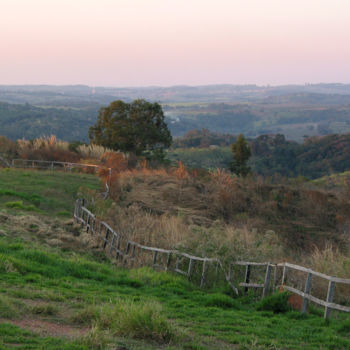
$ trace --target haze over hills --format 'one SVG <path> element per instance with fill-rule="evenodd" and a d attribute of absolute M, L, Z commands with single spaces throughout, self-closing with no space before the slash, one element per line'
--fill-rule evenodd
<path fill-rule="evenodd" d="M 93 102 L 105 104 L 114 99 L 120 99 L 131 100 L 139 98 L 143 98 L 164 103 L 185 102 L 205 102 L 209 103 L 218 102 L 246 102 L 267 99 L 274 96 L 301 94 L 342 95 L 346 95 L 350 96 L 350 84 L 315 84 L 272 86 L 216 84 L 214 85 L 192 86 L 181 85 L 166 87 L 155 86 L 145 87 L 92 87 L 85 85 L 69 85 L 65 86 L 45 85 L 0 85 L 0 101 L 12 103 L 27 103 L 37 105 L 55 105 L 55 103 L 62 104 L 69 106 L 69 102 L 78 104 L 80 102 Z M 338 95 L 337 99 L 342 99 Z"/>
<path fill-rule="evenodd" d="M 139 98 L 161 102 L 171 131 L 175 137 L 184 135 L 189 130 L 206 128 L 213 131 L 236 134 L 243 133 L 252 138 L 260 135 L 282 133 L 290 140 L 302 141 L 305 135 L 310 136 L 350 132 L 350 84 L 307 84 L 302 85 L 268 86 L 246 85 L 216 85 L 194 86 L 150 87 L 91 87 L 83 85 L 62 86 L 42 85 L 0 85 L 0 129 L 2 134 L 11 138 L 32 138 L 53 133 L 64 139 L 87 141 L 89 126 L 95 122 L 99 108 L 108 105 L 111 101 L 119 99 L 129 101 Z"/>

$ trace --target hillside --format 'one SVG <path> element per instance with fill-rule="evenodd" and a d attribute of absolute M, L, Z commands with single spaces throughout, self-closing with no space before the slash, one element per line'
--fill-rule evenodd
<path fill-rule="evenodd" d="M 335 134 L 319 137 L 313 137 L 305 138 L 302 144 L 287 140 L 282 134 L 272 135 L 262 135 L 254 139 L 248 140 L 252 151 L 252 156 L 249 163 L 255 173 L 260 175 L 269 176 L 278 176 L 292 177 L 303 176 L 311 179 L 342 172 L 350 170 L 350 133 L 344 134 Z M 229 143 L 234 141 L 230 139 L 224 134 L 211 133 L 206 130 L 188 133 L 174 142 L 174 146 L 168 151 L 167 156 L 171 161 L 182 161 L 188 166 L 194 168 L 202 168 L 211 169 L 219 168 L 228 169 L 232 160 L 232 152 Z"/>
<path fill-rule="evenodd" d="M 83 232 L 70 220 L 60 218 L 62 209 L 69 210 L 80 186 L 98 189 L 97 179 L 90 175 L 0 169 L 1 185 L 7 192 L 0 195 L 0 268 L 2 272 L 0 280 L 0 349 L 24 348 L 29 349 L 124 349 L 210 350 L 215 349 L 269 349 L 273 348 L 308 349 L 330 348 L 347 349 L 350 345 L 348 316 L 334 314 L 335 319 L 326 322 L 321 318 L 319 309 L 311 308 L 311 314 L 302 317 L 299 312 L 285 310 L 279 314 L 268 310 L 269 306 L 261 304 L 254 294 L 234 299 L 226 289 L 201 290 L 183 278 L 164 272 L 158 272 L 145 268 L 124 269 L 109 261 L 89 234 Z M 138 181 L 138 187 L 131 189 L 130 196 L 123 199 L 124 203 L 132 198 L 146 183 Z M 183 189 L 181 216 L 186 213 L 186 185 Z M 110 202 L 105 202 L 105 206 L 100 208 L 101 213 L 110 207 Z M 143 221 L 144 230 L 151 229 L 147 222 Z M 153 187 L 160 180 L 153 176 Z M 22 205 L 7 205 L 20 200 Z M 176 185 L 168 183 L 171 189 Z M 23 179 L 28 178 L 27 185 Z M 158 195 L 154 193 L 154 201 Z"/>
<path fill-rule="evenodd" d="M 11 104 L 0 102 L 0 129 L 2 135 L 14 140 L 23 138 L 28 139 L 32 139 L 41 136 L 55 134 L 61 139 L 72 141 L 75 140 L 88 141 L 88 129 L 95 121 L 97 114 L 98 107 L 90 107 L 79 109 L 69 108 L 37 107 L 27 104 L 22 105 L 16 104 Z"/>
<path fill-rule="evenodd" d="M 112 88 L 80 86 L 0 86 L 0 126 L 1 134 L 13 139 L 24 138 L 29 139 L 55 133 L 60 139 L 86 141 L 89 127 L 95 122 L 99 108 L 106 106 L 112 101 L 120 99 L 129 101 L 140 98 L 160 102 L 164 110 L 172 136 L 179 137 L 191 130 L 205 128 L 216 132 L 236 134 L 242 133 L 249 137 L 254 137 L 264 134 L 284 134 L 287 139 L 302 142 L 305 135 L 311 136 L 350 132 L 350 92 L 349 85 L 335 84 L 321 84 L 317 85 L 266 87 L 254 86 L 214 85 L 193 87 L 189 86 L 134 88 Z"/>

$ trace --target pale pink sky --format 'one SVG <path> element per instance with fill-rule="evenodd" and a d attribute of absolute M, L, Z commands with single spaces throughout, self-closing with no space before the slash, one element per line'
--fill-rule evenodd
<path fill-rule="evenodd" d="M 334 82 L 350 83 L 350 0 L 0 0 L 0 84 L 86 84 L 94 86 L 131 86 L 187 84 L 192 85 L 219 83 L 244 84 L 248 83 L 267 84 Z"/>

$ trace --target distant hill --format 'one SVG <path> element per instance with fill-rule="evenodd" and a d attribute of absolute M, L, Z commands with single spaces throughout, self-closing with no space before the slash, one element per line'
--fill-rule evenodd
<path fill-rule="evenodd" d="M 312 85 L 289 85 L 276 87 L 249 85 L 218 85 L 126 88 L 104 87 L 91 87 L 82 85 L 68 86 L 0 86 L 0 120 L 0 134 L 14 139 L 23 137 L 30 138 L 42 136 L 43 134 L 54 133 L 60 138 L 67 140 L 78 139 L 83 141 L 87 140 L 88 128 L 95 122 L 99 108 L 108 105 L 111 101 L 119 99 L 129 101 L 139 98 L 160 102 L 163 107 L 171 133 L 175 137 L 184 136 L 188 131 L 206 129 L 215 132 L 235 135 L 242 133 L 251 138 L 264 134 L 284 134 L 287 139 L 302 142 L 305 136 L 311 136 L 350 132 L 350 85 L 340 84 L 316 84 Z"/>
<path fill-rule="evenodd" d="M 17 105 L 0 102 L 0 134 L 8 137 L 14 140 L 23 138 L 30 139 L 41 136 L 55 134 L 59 139 L 68 140 L 77 140 L 88 141 L 88 128 L 94 123 L 97 116 L 97 108 L 89 108 L 84 110 L 80 109 L 39 108 L 28 104 L 22 105 Z"/>

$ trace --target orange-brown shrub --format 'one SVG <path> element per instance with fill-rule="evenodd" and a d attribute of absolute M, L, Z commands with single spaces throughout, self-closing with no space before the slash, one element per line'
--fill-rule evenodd
<path fill-rule="evenodd" d="M 179 180 L 184 180 L 189 178 L 189 174 L 185 166 L 182 161 L 180 161 L 178 162 L 178 166 L 174 171 L 174 176 Z"/>
<path fill-rule="evenodd" d="M 102 165 L 107 168 L 111 168 L 113 172 L 120 172 L 126 170 L 128 167 L 128 160 L 123 153 L 117 152 L 105 152 L 100 159 L 101 161 L 101 165 Z"/>

